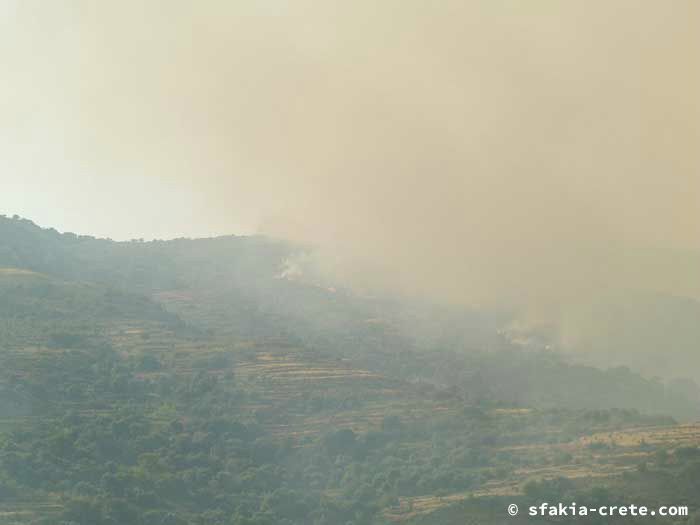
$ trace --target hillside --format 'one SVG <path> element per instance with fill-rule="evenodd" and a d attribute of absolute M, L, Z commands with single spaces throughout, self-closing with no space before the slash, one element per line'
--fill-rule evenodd
<path fill-rule="evenodd" d="M 119 243 L 44 230 L 22 219 L 0 219 L 0 522 L 9 523 L 102 525 L 293 524 L 464 523 L 465 514 L 482 516 L 480 523 L 500 522 L 508 498 L 535 498 L 560 478 L 559 489 L 571 496 L 637 494 L 667 504 L 693 503 L 698 480 L 693 468 L 700 432 L 696 424 L 677 425 L 672 417 L 692 419 L 699 411 L 692 389 L 677 389 L 622 368 L 604 370 L 570 363 L 565 357 L 549 351 L 526 351 L 500 336 L 502 314 L 403 304 L 392 299 L 361 297 L 310 282 L 280 278 L 280 269 L 297 248 L 263 238 L 226 237 L 217 239 Z M 662 499 L 673 486 L 674 501 Z"/>

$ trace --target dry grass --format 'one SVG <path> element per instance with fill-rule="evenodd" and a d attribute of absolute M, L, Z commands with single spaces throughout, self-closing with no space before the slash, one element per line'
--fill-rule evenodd
<path fill-rule="evenodd" d="M 427 495 L 400 499 L 399 505 L 385 509 L 383 515 L 385 519 L 395 522 L 405 521 L 420 515 L 430 513 L 440 508 L 472 498 L 516 496 L 522 494 L 522 487 L 528 479 L 552 479 L 560 477 L 571 479 L 588 479 L 618 476 L 635 469 L 639 462 L 650 455 L 653 450 L 640 450 L 640 445 L 650 445 L 652 449 L 659 446 L 670 449 L 682 446 L 700 445 L 700 423 L 674 426 L 631 428 L 618 431 L 597 433 L 569 443 L 555 444 L 520 445 L 499 449 L 521 453 L 544 452 L 542 464 L 514 470 L 507 479 L 492 480 L 482 485 L 478 490 L 455 493 L 443 496 Z M 555 454 L 564 452 L 571 454 L 573 459 L 568 463 L 561 465 L 547 464 Z M 610 448 L 592 454 L 589 446 L 593 444 L 603 444 Z"/>

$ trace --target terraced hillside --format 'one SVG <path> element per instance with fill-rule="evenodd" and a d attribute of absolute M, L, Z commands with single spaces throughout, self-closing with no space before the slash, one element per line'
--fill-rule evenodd
<path fill-rule="evenodd" d="M 668 487 L 668 472 L 685 464 L 689 457 L 696 455 L 700 441 L 700 423 L 681 425 L 672 424 L 623 427 L 617 430 L 601 431 L 562 443 L 512 445 L 495 448 L 494 453 L 508 454 L 512 462 L 520 465 L 509 472 L 508 476 L 489 480 L 477 489 L 463 492 L 402 498 L 397 504 L 384 510 L 384 516 L 389 522 L 434 523 L 436 513 L 449 507 L 461 508 L 464 516 L 469 515 L 468 508 L 490 507 L 502 511 L 512 502 L 538 503 L 551 500 L 558 495 L 566 502 L 566 496 L 551 489 L 561 486 L 572 492 L 588 488 L 608 487 L 620 491 L 618 504 L 628 500 L 621 495 L 635 484 L 646 483 L 648 492 L 637 496 L 637 501 L 663 503 L 664 499 L 678 505 L 697 507 L 698 501 L 691 487 L 683 493 Z M 678 479 L 671 475 L 671 486 L 678 486 Z"/>
<path fill-rule="evenodd" d="M 503 523 L 506 503 L 560 498 L 581 501 L 604 498 L 619 503 L 640 497 L 644 504 L 687 504 L 695 511 L 700 491 L 700 427 L 691 420 L 679 425 L 662 410 L 670 406 L 676 415 L 692 414 L 697 400 L 626 370 L 602 370 L 570 364 L 559 356 L 509 346 L 498 333 L 495 316 L 454 311 L 444 318 L 416 307 L 405 311 L 389 300 L 366 298 L 304 282 L 279 279 L 279 267 L 288 253 L 276 243 L 236 238 L 195 242 L 199 253 L 183 240 L 166 243 L 113 243 L 35 229 L 21 221 L 3 241 L 2 257 L 16 265 L 0 268 L 0 523 L 106 525 L 295 525 Z"/>

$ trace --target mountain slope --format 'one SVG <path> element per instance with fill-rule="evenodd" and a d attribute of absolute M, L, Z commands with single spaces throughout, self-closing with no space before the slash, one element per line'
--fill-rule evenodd
<path fill-rule="evenodd" d="M 308 525 L 463 522 L 465 514 L 482 516 L 482 523 L 498 523 L 505 498 L 528 498 L 529 479 L 566 478 L 568 494 L 585 496 L 592 487 L 643 492 L 644 473 L 635 474 L 639 461 L 666 472 L 679 495 L 692 494 L 694 479 L 673 456 L 680 446 L 693 450 L 700 441 L 696 426 L 677 426 L 667 413 L 686 418 L 698 413 L 692 389 L 678 392 L 626 369 L 605 370 L 572 364 L 556 352 L 524 350 L 498 334 L 503 319 L 496 314 L 401 303 L 392 299 L 364 297 L 278 276 L 293 248 L 261 237 L 122 243 L 57 234 L 17 219 L 0 221 L 0 253 L 4 254 L 0 276 L 0 515 L 3 523 L 106 525 Z"/>

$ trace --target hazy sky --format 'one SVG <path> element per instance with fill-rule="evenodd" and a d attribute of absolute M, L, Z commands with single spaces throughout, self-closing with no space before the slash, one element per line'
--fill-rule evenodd
<path fill-rule="evenodd" d="M 555 1 L 281 0 L 182 2 L 174 1 L 64 1 L 0 0 L 0 212 L 23 215 L 45 226 L 116 238 L 190 236 L 261 231 L 318 244 L 336 269 L 364 277 L 363 268 L 384 268 L 382 275 L 407 288 L 488 301 L 547 295 L 574 295 L 585 289 L 645 284 L 684 291 L 697 283 L 674 269 L 675 253 L 700 248 L 699 102 L 700 84 L 700 1 Z M 648 252 L 668 254 L 649 263 Z"/>

